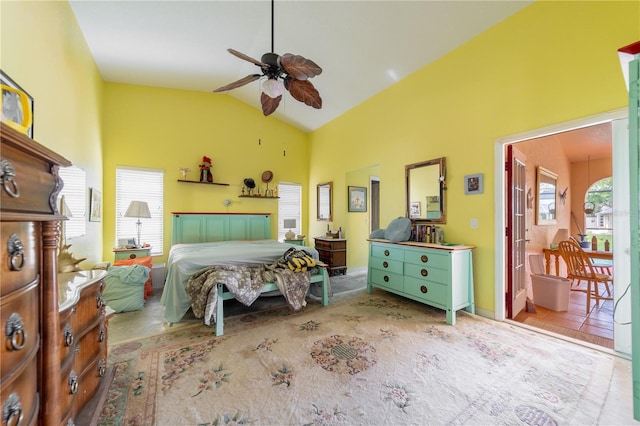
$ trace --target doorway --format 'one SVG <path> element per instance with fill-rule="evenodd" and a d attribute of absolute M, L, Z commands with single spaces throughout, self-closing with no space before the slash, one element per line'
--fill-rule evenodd
<path fill-rule="evenodd" d="M 628 114 L 626 110 L 619 110 L 582 119 L 501 139 L 496 142 L 495 150 L 496 168 L 496 211 L 501 211 L 506 213 L 496 216 L 496 284 L 495 301 L 496 305 L 495 314 L 496 319 L 509 319 L 511 314 L 508 309 L 505 296 L 511 283 L 509 279 L 508 253 L 513 249 L 505 237 L 504 229 L 507 225 L 507 179 L 502 166 L 507 159 L 506 146 L 513 144 L 519 147 L 521 143 L 527 143 L 544 138 L 558 139 L 562 133 L 579 130 L 606 123 L 610 126 L 615 122 L 625 118 Z M 558 226 L 550 228 L 539 226 L 526 226 L 526 241 L 538 241 L 533 248 L 529 242 L 527 251 L 541 253 L 543 247 L 548 247 Z M 614 161 L 613 174 L 614 184 L 629 182 L 628 168 L 615 166 L 615 156 L 625 157 L 624 150 L 628 153 L 628 138 L 626 144 L 623 136 L 622 143 L 614 144 Z M 630 347 L 630 330 L 621 329 L 615 322 L 612 326 L 616 338 L 613 343 L 614 349 L 625 352 L 625 348 Z M 622 255 L 620 260 L 616 260 L 616 271 L 624 272 L 629 269 L 629 262 Z M 624 222 L 618 227 L 625 230 L 624 219 L 624 214 L 619 214 L 617 220 L 614 212 L 614 234 L 617 227 L 616 222 Z M 614 299 L 618 300 L 625 287 L 621 286 L 617 293 L 614 285 Z M 575 194 L 572 202 L 582 204 L 582 194 Z M 564 191 L 565 187 L 560 179 L 558 183 L 558 191 Z M 529 158 L 527 165 L 532 167 L 536 166 L 536 161 Z M 571 230 L 571 224 L 567 222 L 565 215 L 565 222 L 560 225 Z M 617 252 L 622 253 L 625 249 L 621 247 Z M 571 201 L 566 208 L 571 209 Z M 562 170 L 562 165 L 555 165 Z M 568 173 L 567 169 L 560 172 Z M 571 232 L 572 236 L 577 233 Z"/>

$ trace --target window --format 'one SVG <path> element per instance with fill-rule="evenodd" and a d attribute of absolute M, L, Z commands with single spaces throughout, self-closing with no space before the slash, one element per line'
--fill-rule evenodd
<path fill-rule="evenodd" d="M 296 235 L 301 234 L 302 225 L 301 220 L 301 185 L 292 183 L 278 183 L 278 190 L 279 201 L 278 208 L 278 241 L 283 241 L 285 238 L 285 234 L 291 229 Z M 284 219 L 294 219 L 296 224 L 296 228 L 284 228 Z"/>
<path fill-rule="evenodd" d="M 151 218 L 141 218 L 141 242 L 151 244 L 151 255 L 163 255 L 163 184 L 164 172 L 159 170 L 132 168 L 119 166 L 116 170 L 116 243 L 122 239 L 137 239 L 137 218 L 123 217 L 131 201 L 143 201 L 148 203 Z"/>
<path fill-rule="evenodd" d="M 63 225 L 64 229 L 64 238 L 69 239 L 85 235 L 86 231 L 87 194 L 86 179 L 86 172 L 82 169 L 76 166 L 59 168 L 59 174 L 63 181 L 64 185 L 59 195 L 58 202 L 58 208 L 60 212 L 68 217 L 68 220 L 64 221 Z M 65 206 L 61 207 L 60 202 L 63 196 Z"/>
<path fill-rule="evenodd" d="M 612 177 L 608 177 L 595 182 L 588 190 L 585 199 L 585 229 L 588 242 L 594 235 L 598 240 L 598 247 L 602 250 L 605 241 L 612 242 L 612 231 L 613 217 L 612 213 L 613 197 L 612 193 L 613 187 Z"/>

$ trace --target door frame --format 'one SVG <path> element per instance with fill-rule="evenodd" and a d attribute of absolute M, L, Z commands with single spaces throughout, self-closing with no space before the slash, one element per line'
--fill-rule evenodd
<path fill-rule="evenodd" d="M 505 301 L 506 283 L 506 240 L 504 234 L 507 223 L 506 216 L 506 175 L 503 170 L 506 160 L 506 145 L 577 129 L 628 117 L 629 111 L 626 107 L 620 109 L 528 131 L 496 139 L 494 146 L 494 182 L 495 202 L 494 209 L 495 213 L 494 236 L 495 253 L 494 262 L 495 285 L 494 300 L 494 319 L 502 321 L 506 320 L 506 305 Z"/>

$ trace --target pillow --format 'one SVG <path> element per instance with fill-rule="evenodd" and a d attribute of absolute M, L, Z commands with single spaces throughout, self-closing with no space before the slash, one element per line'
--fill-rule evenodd
<path fill-rule="evenodd" d="M 145 256 L 143 257 L 138 257 L 131 259 L 123 259 L 115 260 L 114 266 L 126 266 L 139 264 L 148 267 L 150 270 L 152 267 L 152 256 Z M 144 288 L 144 299 L 146 300 L 149 296 L 155 294 L 152 285 L 152 278 L 150 274 Z"/>
<path fill-rule="evenodd" d="M 384 239 L 385 237 L 385 230 L 383 229 L 377 229 L 371 232 L 369 239 Z"/>
<path fill-rule="evenodd" d="M 402 216 L 392 220 L 384 232 L 384 238 L 391 242 L 395 242 L 408 241 L 411 236 L 411 220 Z"/>
<path fill-rule="evenodd" d="M 138 265 L 130 266 L 114 266 L 109 269 L 104 279 L 105 285 L 102 296 L 108 306 L 118 313 L 140 310 L 144 308 L 144 297 L 143 295 L 145 282 L 148 278 L 150 273 L 150 269 L 144 266 Z"/>

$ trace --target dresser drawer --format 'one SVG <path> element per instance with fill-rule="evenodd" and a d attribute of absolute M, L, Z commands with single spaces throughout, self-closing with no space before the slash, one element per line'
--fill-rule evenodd
<path fill-rule="evenodd" d="M 346 240 L 333 240 L 319 239 L 315 239 L 315 249 L 336 250 L 346 250 Z"/>
<path fill-rule="evenodd" d="M 104 325 L 101 323 L 92 329 L 81 338 L 77 345 L 74 363 L 74 370 L 78 372 L 78 374 L 84 374 L 85 370 L 87 370 L 90 364 L 100 357 L 100 354 L 104 352 L 104 347 L 106 340 L 106 331 Z"/>
<path fill-rule="evenodd" d="M 423 279 L 443 284 L 447 284 L 450 276 L 449 271 L 438 268 L 424 265 L 419 265 L 408 263 L 404 263 L 404 272 L 405 276 L 412 277 L 418 279 Z"/>
<path fill-rule="evenodd" d="M 101 286 L 102 280 L 81 290 L 80 299 L 74 307 L 75 313 L 71 315 L 70 320 L 71 327 L 76 335 L 84 334 L 87 328 L 95 326 L 96 321 L 103 313 L 103 302 L 101 291 Z"/>
<path fill-rule="evenodd" d="M 1 331 L 4 342 L 0 349 L 0 374 L 3 379 L 7 377 L 15 371 L 23 367 L 28 357 L 39 349 L 38 296 L 38 283 L 34 282 L 29 286 L 2 299 L 0 307 Z M 11 333 L 12 338 L 7 336 L 7 330 Z"/>
<path fill-rule="evenodd" d="M 410 250 L 410 249 L 405 252 L 404 262 L 420 265 L 427 265 L 447 270 L 449 269 L 450 257 L 447 253 L 441 253 L 436 250 Z"/>
<path fill-rule="evenodd" d="M 404 261 L 404 250 L 405 249 L 390 245 L 380 245 L 372 243 L 370 249 L 370 255 L 373 257 L 388 259 Z"/>
<path fill-rule="evenodd" d="M 0 275 L 2 278 L 2 283 L 0 287 L 0 296 L 4 296 L 29 283 L 35 280 L 37 275 L 38 255 L 39 251 L 36 241 L 36 225 L 32 222 L 0 222 L 0 233 L 2 240 L 0 244 L 0 252 L 1 260 Z"/>
<path fill-rule="evenodd" d="M 376 257 L 370 258 L 369 266 L 373 268 L 388 272 L 403 275 L 403 263 L 398 260 L 385 259 Z"/>
<path fill-rule="evenodd" d="M 74 397 L 73 404 L 75 408 L 74 410 L 76 415 L 89 401 L 96 393 L 103 379 L 106 369 L 106 358 L 96 358 L 88 367 L 88 369 L 84 372 L 80 378 L 80 382 L 78 392 Z"/>
<path fill-rule="evenodd" d="M 15 173 L 12 184 L 5 185 L 15 196 L 9 195 L 6 190 L 0 191 L 0 202 L 3 211 L 25 212 L 50 214 L 54 212 L 50 202 L 50 195 L 56 187 L 55 177 L 51 174 L 51 166 L 48 162 L 21 151 L 10 145 L 3 145 L 0 155 L 1 160 L 6 161 L 7 166 L 13 169 Z"/>
<path fill-rule="evenodd" d="M 74 330 L 71 324 L 71 318 L 75 311 L 73 307 L 60 313 L 60 335 L 61 339 L 60 346 L 60 365 L 64 365 L 67 364 L 69 358 L 73 356 L 77 336 L 76 334 L 77 330 Z"/>
<path fill-rule="evenodd" d="M 21 425 L 34 425 L 37 423 L 39 407 L 39 396 L 37 388 L 37 373 L 38 369 L 37 358 L 34 353 L 34 355 L 20 375 L 8 382 L 4 382 L 0 388 L 0 402 L 3 412 L 11 406 L 15 408 L 18 402 L 22 408 L 23 418 Z M 16 424 L 17 416 L 13 420 L 10 424 Z M 8 423 L 2 422 L 3 425 Z"/>
<path fill-rule="evenodd" d="M 403 291 L 403 278 L 402 274 L 391 273 L 389 272 L 373 268 L 369 268 L 369 278 L 370 282 L 377 286 L 382 286 L 386 288 L 395 290 L 399 291 Z"/>
<path fill-rule="evenodd" d="M 59 380 L 59 385 L 60 392 L 58 404 L 61 414 L 61 418 L 63 418 L 73 414 L 73 403 L 75 395 L 78 393 L 80 387 L 79 382 L 79 378 L 74 369 L 72 364 L 68 366 L 63 366 Z"/>
<path fill-rule="evenodd" d="M 428 301 L 432 305 L 445 309 L 447 305 L 447 286 L 429 281 L 426 280 L 422 280 L 410 277 L 405 277 L 404 282 L 404 292 L 409 295 Z"/>

